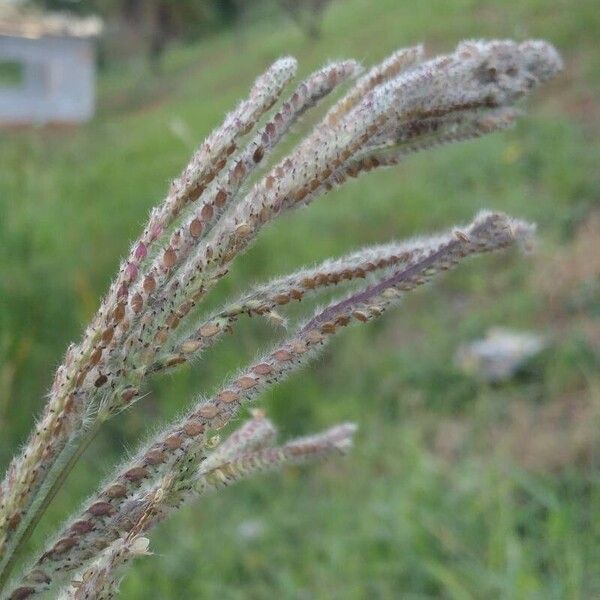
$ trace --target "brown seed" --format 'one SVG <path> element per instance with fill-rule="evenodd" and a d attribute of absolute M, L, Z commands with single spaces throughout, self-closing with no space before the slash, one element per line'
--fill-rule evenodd
<path fill-rule="evenodd" d="M 102 356 L 102 348 L 97 348 L 92 354 L 90 357 L 90 364 L 93 365 L 97 365 L 100 360 Z"/>
<path fill-rule="evenodd" d="M 200 328 L 199 332 L 200 336 L 205 337 L 211 337 L 215 335 L 219 332 L 219 326 L 215 324 L 210 324 Z"/>
<path fill-rule="evenodd" d="M 233 175 L 235 179 L 239 180 L 245 175 L 246 169 L 242 161 L 239 161 L 235 166 L 233 170 Z"/>
<path fill-rule="evenodd" d="M 244 376 L 239 378 L 236 382 L 239 387 L 244 390 L 249 389 L 256 386 L 257 382 L 258 381 L 254 378 L 249 376 Z"/>
<path fill-rule="evenodd" d="M 69 413 L 73 410 L 75 402 L 75 399 L 73 395 L 70 395 L 65 402 L 63 409 L 64 413 L 68 414 Z"/>
<path fill-rule="evenodd" d="M 239 398 L 239 394 L 232 390 L 224 390 L 217 395 L 217 401 L 224 403 L 231 403 L 237 401 Z"/>
<path fill-rule="evenodd" d="M 260 145 L 259 148 L 258 146 L 253 154 L 253 160 L 255 163 L 259 163 L 262 159 L 264 156 L 264 148 Z"/>
<path fill-rule="evenodd" d="M 186 301 L 180 305 L 177 311 L 177 316 L 181 318 L 185 317 L 189 312 L 195 305 L 193 301 L 192 300 L 188 300 Z"/>
<path fill-rule="evenodd" d="M 133 467 L 124 473 L 123 477 L 132 482 L 137 482 L 142 480 L 146 478 L 149 474 L 148 470 L 143 467 Z"/>
<path fill-rule="evenodd" d="M 304 343 L 298 340 L 294 341 L 289 345 L 294 353 L 299 355 L 305 353 L 308 349 Z"/>
<path fill-rule="evenodd" d="M 122 400 L 125 404 L 129 404 L 134 397 L 138 394 L 138 392 L 137 388 L 128 388 L 123 391 L 122 397 L 121 395 Z"/>
<path fill-rule="evenodd" d="M 157 332 L 154 338 L 155 342 L 156 342 L 161 345 L 165 343 L 168 338 L 169 334 L 167 329 L 161 329 L 161 330 Z"/>
<path fill-rule="evenodd" d="M 203 225 L 201 220 L 197 218 L 196 218 L 191 221 L 191 222 L 189 226 L 189 232 L 192 237 L 195 238 L 199 237 L 201 234 L 203 229 Z"/>
<path fill-rule="evenodd" d="M 340 326 L 346 326 L 350 322 L 350 318 L 349 317 L 345 315 L 341 315 L 336 319 L 335 323 Z"/>
<path fill-rule="evenodd" d="M 174 450 L 180 448 L 183 443 L 182 438 L 178 435 L 172 435 L 167 437 L 164 441 L 164 446 L 170 450 Z M 185 426 L 184 429 L 185 432 Z M 186 434 L 189 435 L 191 434 Z"/>
<path fill-rule="evenodd" d="M 231 241 L 232 247 L 221 256 L 221 264 L 225 264 L 229 262 L 236 256 L 237 252 L 235 248 L 235 240 L 233 237 Z"/>
<path fill-rule="evenodd" d="M 80 520 L 75 522 L 69 527 L 69 531 L 73 533 L 78 535 L 82 535 L 88 533 L 94 529 L 94 524 L 90 521 L 84 520 Z"/>
<path fill-rule="evenodd" d="M 10 517 L 9 516 L 8 523 L 9 529 L 14 530 L 19 524 L 22 518 L 21 514 L 22 513 L 19 512 L 15 513 Z"/>
<path fill-rule="evenodd" d="M 214 212 L 213 206 L 209 204 L 205 204 L 202 208 L 201 211 L 201 218 L 205 221 L 209 221 L 212 219 Z"/>
<path fill-rule="evenodd" d="M 314 289 L 316 285 L 315 282 L 314 278 L 306 278 L 301 281 L 302 286 L 308 289 Z"/>
<path fill-rule="evenodd" d="M 105 329 L 101 336 L 101 339 L 104 344 L 109 344 L 111 341 L 113 337 L 114 333 L 114 328 L 112 327 L 108 327 L 110 328 Z"/>
<path fill-rule="evenodd" d="M 165 363 L 167 367 L 172 367 L 181 364 L 185 363 L 187 359 L 185 357 L 181 356 L 174 356 L 170 358 Z"/>
<path fill-rule="evenodd" d="M 355 311 L 352 313 L 353 317 L 362 322 L 366 322 L 368 319 L 368 315 L 361 311 Z"/>
<path fill-rule="evenodd" d="M 274 296 L 274 300 L 276 304 L 280 305 L 284 305 L 288 303 L 290 299 L 288 294 L 283 293 L 281 294 L 277 294 Z"/>
<path fill-rule="evenodd" d="M 143 306 L 143 298 L 140 293 L 136 293 L 132 298 L 131 301 L 131 305 L 133 312 L 137 314 L 142 310 Z"/>
<path fill-rule="evenodd" d="M 164 269 L 168 269 L 172 268 L 175 264 L 177 260 L 177 253 L 172 247 L 168 247 L 165 251 L 163 255 L 162 262 Z"/>
<path fill-rule="evenodd" d="M 35 569 L 30 572 L 28 578 L 37 583 L 49 584 L 51 582 L 51 578 L 41 569 Z"/>
<path fill-rule="evenodd" d="M 323 335 L 319 332 L 315 330 L 312 330 L 307 333 L 305 337 L 309 343 L 314 344 L 321 342 L 323 339 Z"/>
<path fill-rule="evenodd" d="M 187 198 L 186 197 L 186 201 L 195 200 L 200 197 L 203 193 L 205 189 L 205 185 L 201 184 L 203 183 L 198 183 L 190 192 Z"/>
<path fill-rule="evenodd" d="M 96 380 L 94 383 L 95 387 L 99 388 L 100 387 L 106 383 L 108 379 L 106 375 L 102 374 L 96 379 Z"/>
<path fill-rule="evenodd" d="M 123 302 L 119 302 L 115 308 L 113 312 L 113 318 L 116 323 L 118 323 L 124 318 L 125 314 L 125 305 Z"/>
<path fill-rule="evenodd" d="M 321 327 L 321 332 L 326 334 L 330 334 L 335 333 L 336 329 L 336 325 L 332 322 L 326 322 L 328 323 L 324 323 Z"/>
<path fill-rule="evenodd" d="M 199 409 L 196 413 L 200 416 L 207 419 L 211 419 L 215 417 L 219 412 L 218 408 L 212 404 L 207 404 Z"/>
<path fill-rule="evenodd" d="M 190 437 L 194 437 L 204 432 L 205 428 L 204 424 L 198 421 L 192 420 L 188 420 L 183 427 L 183 431 L 186 435 Z"/>
<path fill-rule="evenodd" d="M 284 349 L 283 349 L 276 351 L 273 355 L 273 357 L 279 362 L 286 362 L 291 360 L 292 358 L 292 354 L 288 351 Z"/>
<path fill-rule="evenodd" d="M 166 458 L 165 454 L 160 450 L 149 450 L 144 456 L 144 461 L 149 465 L 156 465 L 161 464 L 165 462 Z"/>
<path fill-rule="evenodd" d="M 267 134 L 271 137 L 276 134 L 276 128 L 274 123 L 270 122 L 265 126 L 265 130 Z"/>
<path fill-rule="evenodd" d="M 150 275 L 146 276 L 143 283 L 143 287 L 144 291 L 148 294 L 152 293 L 155 290 L 156 286 L 156 282 L 154 278 Z"/>
<path fill-rule="evenodd" d="M 456 230 L 453 232 L 456 239 L 461 242 L 467 243 L 472 242 L 470 238 L 466 233 L 459 230 Z"/>
<path fill-rule="evenodd" d="M 297 300 L 301 300 L 303 296 L 304 295 L 302 291 L 297 289 L 294 289 L 290 290 L 290 295 L 292 299 Z"/>
<path fill-rule="evenodd" d="M 202 347 L 201 342 L 194 340 L 190 340 L 183 343 L 180 347 L 181 352 L 185 354 L 190 354 L 195 352 Z"/>
<path fill-rule="evenodd" d="M 227 193 L 224 189 L 220 189 L 217 193 L 215 197 L 215 202 L 216 206 L 221 207 L 224 205 L 227 199 Z"/>
<path fill-rule="evenodd" d="M 15 589 L 9 598 L 9 600 L 25 600 L 34 594 L 36 591 L 35 587 L 26 586 Z"/>
<path fill-rule="evenodd" d="M 259 363 L 252 368 L 253 372 L 259 375 L 267 375 L 271 373 L 273 369 L 272 368 L 268 363 Z"/>
<path fill-rule="evenodd" d="M 298 191 L 295 195 L 294 200 L 297 203 L 302 201 L 308 195 L 309 191 L 308 187 L 304 187 Z"/>
<path fill-rule="evenodd" d="M 261 223 L 265 223 L 269 220 L 270 212 L 269 208 L 267 206 L 263 206 L 260 210 L 258 216 Z"/>
<path fill-rule="evenodd" d="M 242 238 L 246 237 L 252 230 L 251 226 L 247 223 L 242 223 L 236 227 L 235 232 L 234 232 L 237 237 Z"/>
<path fill-rule="evenodd" d="M 269 190 L 273 188 L 275 182 L 275 178 L 272 176 L 270 175 L 266 178 L 265 183 L 266 189 Z"/>
<path fill-rule="evenodd" d="M 99 501 L 91 505 L 87 510 L 91 515 L 98 517 L 112 515 L 116 512 L 115 508 L 108 502 Z"/>
<path fill-rule="evenodd" d="M 122 484 L 114 484 L 108 488 L 105 492 L 106 496 L 110 498 L 121 498 L 127 496 L 127 488 Z"/>
<path fill-rule="evenodd" d="M 180 321 L 179 316 L 178 318 L 177 314 L 173 314 L 168 317 L 166 321 L 166 325 L 171 329 L 175 329 L 178 325 Z"/>

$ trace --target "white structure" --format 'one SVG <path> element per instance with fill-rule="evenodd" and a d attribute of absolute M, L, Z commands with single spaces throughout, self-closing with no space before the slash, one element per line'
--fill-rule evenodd
<path fill-rule="evenodd" d="M 61 14 L 24 15 L 15 11 L 0 12 L 0 124 L 10 124 L 77 123 L 87 121 L 93 116 L 95 107 L 95 40 L 103 26 L 98 18 L 75 19 Z"/>

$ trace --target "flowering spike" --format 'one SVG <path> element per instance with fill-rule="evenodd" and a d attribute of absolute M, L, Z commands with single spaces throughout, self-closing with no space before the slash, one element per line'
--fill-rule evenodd
<path fill-rule="evenodd" d="M 304 110 L 358 70 L 355 62 L 332 63 L 300 85 L 241 151 L 238 143 L 271 107 L 295 72 L 296 62 L 288 58 L 275 62 L 256 82 L 250 94 L 198 150 L 180 178 L 174 182 L 165 201 L 151 213 L 149 223 L 135 243 L 79 344 L 70 346 L 54 378 L 47 406 L 22 452 L 12 462 L 0 487 L 0 590 L 4 586 L 16 558 L 71 465 L 102 423 L 138 398 L 146 378 L 158 363 L 166 368 L 179 364 L 227 331 L 239 313 L 239 307 L 202 324 L 194 335 L 176 344 L 175 331 L 205 295 L 227 273 L 233 260 L 251 244 L 263 227 L 288 210 L 307 204 L 351 176 L 398 161 L 406 153 L 447 141 L 465 139 L 503 128 L 515 119 L 514 103 L 562 69 L 561 58 L 548 42 L 472 41 L 461 43 L 453 53 L 423 62 L 419 48 L 402 51 L 368 73 L 289 155 L 270 167 L 247 193 L 241 194 L 250 175 L 269 158 L 270 151 Z M 275 287 L 243 299 L 245 312 L 277 316 L 275 311 L 324 286 L 377 273 L 378 284 L 364 283 L 358 292 L 324 309 L 287 341 L 230 382 L 210 400 L 200 403 L 165 435 L 146 447 L 54 542 L 13 597 L 25 598 L 54 581 L 56 574 L 97 555 L 99 539 L 109 543 L 104 524 L 115 517 L 139 492 L 167 475 L 182 452 L 203 459 L 212 451 L 213 433 L 229 422 L 241 406 L 298 366 L 344 325 L 374 319 L 405 292 L 428 281 L 437 271 L 446 270 L 467 255 L 499 248 L 521 239 L 527 246 L 529 227 L 499 215 L 487 215 L 441 240 L 424 243 L 424 253 L 413 260 L 307 275 L 304 280 L 278 281 Z"/>
<path fill-rule="evenodd" d="M 351 322 L 365 322 L 379 316 L 389 307 L 397 302 L 402 294 L 428 282 L 435 274 L 452 268 L 468 256 L 505 248 L 530 237 L 532 232 L 531 226 L 501 214 L 482 213 L 468 226 L 463 229 L 465 236 L 457 237 L 453 230 L 442 236 L 421 240 L 417 259 L 397 266 L 372 285 L 367 284 L 349 296 L 319 311 L 292 336 L 231 380 L 217 393 L 208 400 L 201 399 L 184 418 L 153 440 L 126 464 L 116 478 L 106 486 L 74 521 L 88 520 L 94 528 L 76 533 L 76 543 L 58 553 L 54 549 L 55 541 L 36 562 L 33 569 L 44 572 L 50 581 L 88 562 L 100 548 L 106 548 L 114 539 L 114 531 L 106 526 L 107 520 L 115 519 L 143 488 L 176 471 L 183 455 L 188 458 L 183 462 L 188 470 L 191 459 L 198 465 L 210 455 L 210 442 L 212 433 L 223 428 L 239 411 L 241 406 L 257 398 L 262 392 L 305 364 L 332 336 Z M 70 524 L 56 540 L 74 537 Z M 34 586 L 30 575 L 26 575 L 21 585 Z M 49 583 L 35 583 L 36 589 L 47 589 Z M 112 493 L 116 487 L 120 494 Z"/>

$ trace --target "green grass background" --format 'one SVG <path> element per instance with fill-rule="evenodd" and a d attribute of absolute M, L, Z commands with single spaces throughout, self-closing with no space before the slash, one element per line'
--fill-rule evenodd
<path fill-rule="evenodd" d="M 169 53 L 160 79 L 139 68 L 112 68 L 99 77 L 99 115 L 82 128 L 0 131 L 0 465 L 4 466 L 27 435 L 67 343 L 78 338 L 129 243 L 195 146 L 243 95 L 253 79 L 271 60 L 285 53 L 298 57 L 302 75 L 331 58 L 355 57 L 369 64 L 399 47 L 425 41 L 431 52 L 447 50 L 464 37 L 545 37 L 554 42 L 565 56 L 567 71 L 529 102 L 528 113 L 514 130 L 413 157 L 397 169 L 365 176 L 270 227 L 210 298 L 210 305 L 264 278 L 372 242 L 440 230 L 465 221 L 483 207 L 503 210 L 539 223 L 539 250 L 526 260 L 514 253 L 475 260 L 414 295 L 379 322 L 343 332 L 315 364 L 267 393 L 261 402 L 286 435 L 307 433 L 345 419 L 361 424 L 354 452 L 347 458 L 246 482 L 186 508 L 152 535 L 153 556 L 138 560 L 122 585 L 123 598 L 296 599 L 429 598 L 584 599 L 600 597 L 600 494 L 598 464 L 600 303 L 598 299 L 600 111 L 600 13 L 596 1 L 348 0 L 334 3 L 325 18 L 323 39 L 310 43 L 291 25 L 281 21 L 255 22 L 240 35 L 234 31 Z M 195 393 L 209 390 L 282 333 L 263 323 L 244 323 L 201 362 L 150 385 L 148 398 L 106 426 L 69 479 L 31 543 L 35 547 L 141 439 L 185 409 Z M 491 324 L 540 331 L 552 341 L 548 350 L 513 381 L 497 387 L 478 383 L 461 373 L 452 361 L 457 346 L 484 333 Z"/>

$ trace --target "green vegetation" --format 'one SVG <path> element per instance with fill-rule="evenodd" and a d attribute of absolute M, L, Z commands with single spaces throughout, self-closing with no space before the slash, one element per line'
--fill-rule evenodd
<path fill-rule="evenodd" d="M 123 598 L 557 598 L 590 598 L 600 596 L 600 490 L 598 476 L 600 402 L 598 300 L 599 246 L 600 58 L 595 47 L 600 30 L 597 3 L 535 0 L 419 2 L 349 0 L 332 5 L 324 21 L 322 38 L 309 44 L 292 25 L 266 23 L 166 55 L 162 79 L 124 69 L 101 75 L 99 118 L 80 130 L 10 131 L 0 138 L 0 463 L 4 465 L 26 436 L 63 351 L 90 318 L 126 247 L 193 148 L 246 91 L 254 76 L 273 58 L 288 53 L 299 58 L 303 74 L 332 57 L 355 57 L 372 63 L 398 47 L 424 40 L 431 50 L 450 49 L 462 37 L 544 37 L 556 44 L 566 58 L 566 74 L 541 92 L 515 130 L 409 158 L 401 167 L 358 180 L 271 227 L 210 298 L 215 302 L 251 283 L 366 243 L 433 231 L 470 218 L 479 207 L 505 211 L 539 223 L 540 247 L 528 261 L 499 255 L 476 261 L 410 298 L 381 322 L 343 332 L 318 362 L 269 393 L 262 403 L 286 436 L 316 430 L 345 419 L 361 423 L 354 452 L 346 459 L 245 483 L 186 509 L 160 528 L 150 546 L 158 556 L 139 560 L 124 583 Z M 265 345 L 282 333 L 259 322 L 241 325 L 202 362 L 154 385 L 148 397 L 103 430 L 70 478 L 32 543 L 38 543 L 89 493 L 135 439 L 184 410 L 194 392 L 209 390 L 255 351 L 257 338 Z M 491 324 L 542 331 L 552 340 L 550 348 L 513 382 L 491 387 L 466 378 L 452 362 L 457 345 L 483 334 Z"/>
<path fill-rule="evenodd" d="M 23 77 L 22 66 L 20 63 L 12 61 L 0 61 L 0 87 L 9 87 L 18 86 L 22 84 Z"/>

